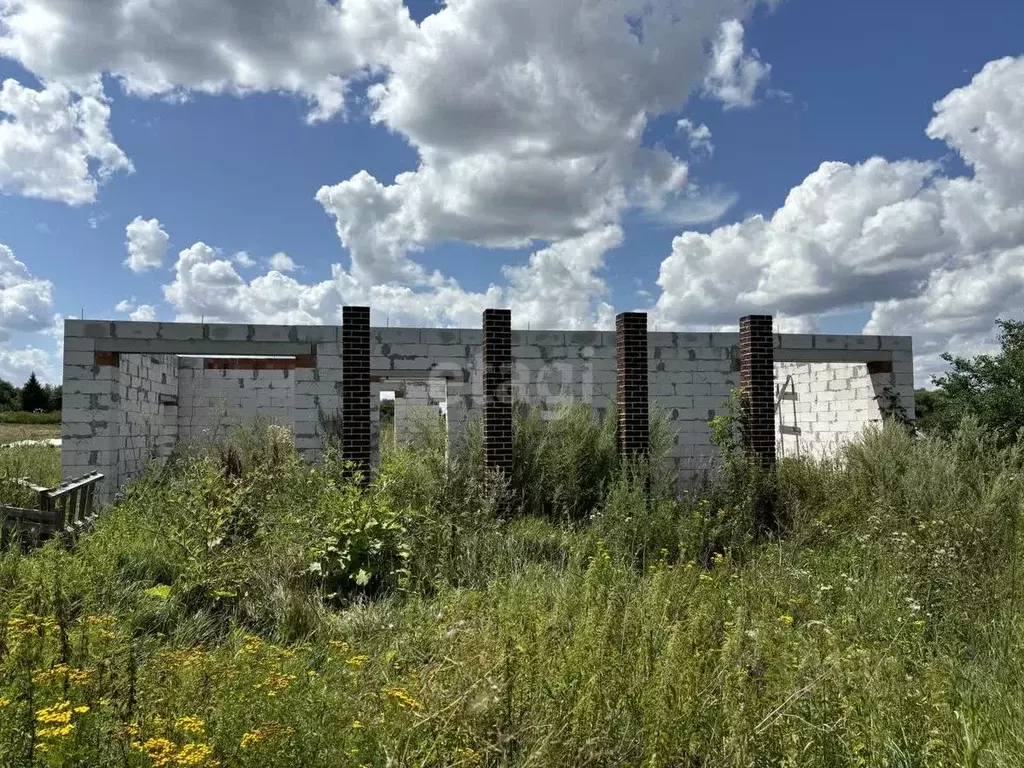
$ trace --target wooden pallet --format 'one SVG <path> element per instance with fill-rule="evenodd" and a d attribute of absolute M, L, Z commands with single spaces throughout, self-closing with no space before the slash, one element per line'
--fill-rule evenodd
<path fill-rule="evenodd" d="M 4 546 L 12 535 L 20 534 L 24 544 L 37 544 L 55 535 L 73 536 L 90 528 L 95 518 L 95 492 L 97 484 L 105 476 L 97 472 L 91 472 L 85 475 L 65 481 L 53 488 L 37 485 L 23 479 L 17 481 L 20 485 L 37 494 L 37 507 L 33 509 L 4 505 L 0 505 L 0 534 Z"/>

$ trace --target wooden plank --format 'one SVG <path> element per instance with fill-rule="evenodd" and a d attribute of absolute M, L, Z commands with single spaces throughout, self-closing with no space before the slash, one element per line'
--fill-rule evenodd
<path fill-rule="evenodd" d="M 92 485 L 88 485 L 81 488 L 77 499 L 75 517 L 76 521 L 82 521 L 87 515 L 86 503 L 89 489 Z"/>
<path fill-rule="evenodd" d="M 62 527 L 66 528 L 74 524 L 76 513 L 77 515 L 77 505 L 79 489 L 76 485 L 69 491 L 62 495 L 61 499 L 62 503 L 61 515 Z"/>
<path fill-rule="evenodd" d="M 801 429 L 795 426 L 781 425 L 780 424 L 779 429 L 780 433 L 784 435 L 788 435 L 799 436 L 801 433 Z"/>
<path fill-rule="evenodd" d="M 25 547 L 38 544 L 46 538 L 59 532 L 75 533 L 87 530 L 91 526 L 94 516 L 92 509 L 95 497 L 95 488 L 104 475 L 95 471 L 70 479 L 51 489 L 31 483 L 24 479 L 17 480 L 20 485 L 38 494 L 39 509 L 29 509 L 0 505 L 0 528 L 3 532 L 4 547 L 12 532 L 20 531 L 24 534 L 21 539 Z"/>
<path fill-rule="evenodd" d="M 33 483 L 27 480 L 27 478 L 16 478 L 14 482 L 34 492 L 38 493 L 49 490 L 48 488 Z"/>
<path fill-rule="evenodd" d="M 94 482 L 86 487 L 86 490 L 84 504 L 84 514 L 87 518 L 93 515 L 93 510 L 95 491 L 98 483 Z"/>
<path fill-rule="evenodd" d="M 53 526 L 59 525 L 59 521 L 55 512 L 51 511 L 35 510 L 5 506 L 0 506 L 0 515 L 6 519 L 19 520 Z"/>
<path fill-rule="evenodd" d="M 82 476 L 65 481 L 49 491 L 50 498 L 57 498 L 76 490 L 84 486 L 97 481 L 103 477 L 98 473 L 93 472 Z"/>

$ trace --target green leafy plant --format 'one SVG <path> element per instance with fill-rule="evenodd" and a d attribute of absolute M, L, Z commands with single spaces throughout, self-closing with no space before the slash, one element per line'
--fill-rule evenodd
<path fill-rule="evenodd" d="M 732 389 L 726 402 L 724 412 L 717 414 L 707 422 L 711 432 L 711 441 L 718 449 L 722 457 L 727 461 L 731 461 L 740 455 L 743 445 L 743 437 L 745 426 L 742 404 L 742 396 L 740 390 Z"/>

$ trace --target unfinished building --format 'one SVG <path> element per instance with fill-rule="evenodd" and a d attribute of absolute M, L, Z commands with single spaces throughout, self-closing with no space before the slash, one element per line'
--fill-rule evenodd
<path fill-rule="evenodd" d="M 644 313 L 621 313 L 615 331 L 512 330 L 510 310 L 484 310 L 482 328 L 371 328 L 369 307 L 344 307 L 342 326 L 291 326 L 67 320 L 65 324 L 61 474 L 69 478 L 95 469 L 106 476 L 99 495 L 106 499 L 153 460 L 164 460 L 179 443 L 220 437 L 256 414 L 293 428 L 297 450 L 310 462 L 321 457 L 327 417 L 339 425 L 344 456 L 369 469 L 377 453 L 380 392 L 395 393 L 396 431 L 415 409 L 436 409 L 445 416 L 450 443 L 459 439 L 470 419 L 482 419 L 486 463 L 500 470 L 511 461 L 512 402 L 516 398 L 552 411 L 561 403 L 584 402 L 599 416 L 616 407 L 620 452 L 646 451 L 650 404 L 665 410 L 674 432 L 671 461 L 683 486 L 716 459 L 708 421 L 723 410 L 734 388 L 744 392 L 747 452 L 770 462 L 778 455 L 823 456 L 892 412 L 915 413 L 912 340 L 904 336 L 774 334 L 770 316 L 741 317 L 738 333 L 648 332 Z"/>

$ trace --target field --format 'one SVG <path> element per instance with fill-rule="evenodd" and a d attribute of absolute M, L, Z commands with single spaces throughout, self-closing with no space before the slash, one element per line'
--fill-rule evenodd
<path fill-rule="evenodd" d="M 899 424 L 871 433 L 831 463 L 785 462 L 770 476 L 732 456 L 699 493 L 672 499 L 662 475 L 615 460 L 613 421 L 592 425 L 585 412 L 571 409 L 548 425 L 526 414 L 517 418 L 515 476 L 504 492 L 482 474 L 478 432 L 446 470 L 439 435 L 426 426 L 411 446 L 390 448 L 367 488 L 352 482 L 344 466 L 329 456 L 320 468 L 305 467 L 285 442 L 258 424 L 222 445 L 194 449 L 129 486 L 121 503 L 70 551 L 54 542 L 29 554 L 8 550 L 0 563 L 0 764 L 60 766 L 527 766 L 1024 766 L 1024 640 L 1018 562 L 1024 482 L 1021 447 L 999 448 L 981 428 L 967 424 L 950 440 L 915 438 Z M 53 471 L 54 453 L 42 449 L 26 459 L 41 477 Z M 655 428 L 655 454 L 666 435 Z"/>
<path fill-rule="evenodd" d="M 23 440 L 40 440 L 60 437 L 60 412 L 36 413 L 29 413 L 17 411 L 0 411 L 0 445 Z"/>
<path fill-rule="evenodd" d="M 0 445 L 26 440 L 41 440 L 61 437 L 60 424 L 21 424 L 0 422 Z"/>

